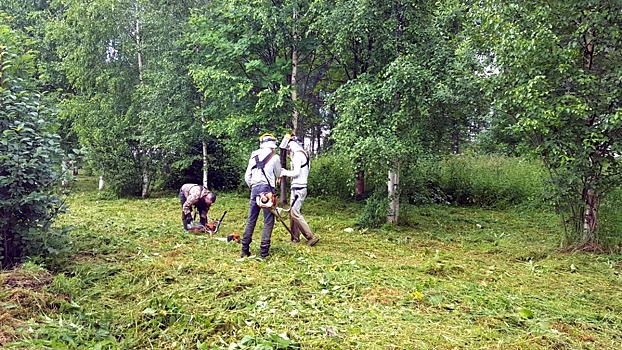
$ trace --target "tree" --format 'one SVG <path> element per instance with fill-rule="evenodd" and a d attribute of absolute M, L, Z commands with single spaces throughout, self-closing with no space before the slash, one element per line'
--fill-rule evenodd
<path fill-rule="evenodd" d="M 622 43 L 621 39 L 622 9 L 618 2 L 591 1 L 585 2 L 547 1 L 488 1 L 478 2 L 482 6 L 473 11 L 474 33 L 481 33 L 482 57 L 488 57 L 499 72 L 487 79 L 495 91 L 495 116 L 509 118 L 511 127 L 521 137 L 523 145 L 530 147 L 543 159 L 550 173 L 559 209 L 563 216 L 567 235 L 564 243 L 586 248 L 595 248 L 598 244 L 599 205 L 612 187 L 620 183 L 622 172 L 618 157 L 622 150 L 622 86 L 619 79 L 622 74 Z"/>
<path fill-rule="evenodd" d="M 465 140 L 476 127 L 485 105 L 477 95 L 479 88 L 475 78 L 476 58 L 470 47 L 469 41 L 464 39 L 461 26 L 464 10 L 460 5 L 449 2 L 440 7 L 430 2 L 410 3 L 399 1 L 373 2 L 362 1 L 362 6 L 369 6 L 359 17 L 351 16 L 346 18 L 361 21 L 357 26 L 365 26 L 364 39 L 366 50 L 352 56 L 365 71 L 338 89 L 333 98 L 338 115 L 335 137 L 338 146 L 348 153 L 360 172 L 371 171 L 387 174 L 389 207 L 387 221 L 394 224 L 398 222 L 400 190 L 399 181 L 401 169 L 406 169 L 415 162 L 421 154 L 433 154 L 455 152 L 461 140 Z M 362 38 L 355 36 L 350 39 L 357 43 Z M 369 18 L 370 14 L 376 14 L 376 18 Z M 371 201 L 378 201 L 378 197 L 373 197 Z"/>
<path fill-rule="evenodd" d="M 95 171 L 106 176 L 114 191 L 120 194 L 139 194 L 147 198 L 151 184 L 173 164 L 187 164 L 196 158 L 184 156 L 194 142 L 200 142 L 201 126 L 194 112 L 200 102 L 185 69 L 186 64 L 181 54 L 180 39 L 191 7 L 202 2 L 192 0 L 173 2 L 154 0 L 100 0 L 94 1 L 72 0 L 58 0 L 53 3 L 59 14 L 57 22 L 50 26 L 50 33 L 57 43 L 63 66 L 75 94 L 63 103 L 63 117 L 73 121 L 73 127 L 87 152 L 86 156 Z"/>
<path fill-rule="evenodd" d="M 2 267 L 9 267 L 21 261 L 24 257 L 40 255 L 46 256 L 58 253 L 67 248 L 64 232 L 51 228 L 52 221 L 63 209 L 62 201 L 55 192 L 55 186 L 59 183 L 61 175 L 61 162 L 63 153 L 59 143 L 59 136 L 55 133 L 54 111 L 48 106 L 48 102 L 36 91 L 36 81 L 31 77 L 34 72 L 34 54 L 28 47 L 32 42 L 24 35 L 4 24 L 4 18 L 0 12 L 0 75 L 0 154 L 0 240 L 2 244 L 0 255 Z"/>
<path fill-rule="evenodd" d="M 191 20 L 192 28 L 186 37 L 192 49 L 189 53 L 194 62 L 191 69 L 192 77 L 205 98 L 203 109 L 207 131 L 224 142 L 232 153 L 244 149 L 259 135 L 267 131 L 279 133 L 299 132 L 300 116 L 309 95 L 307 88 L 313 83 L 307 78 L 316 67 L 312 64 L 315 47 L 306 29 L 313 16 L 309 16 L 308 1 L 295 0 L 270 2 L 258 1 L 214 1 L 195 13 Z M 286 202 L 285 182 L 281 182 L 281 201 Z"/>

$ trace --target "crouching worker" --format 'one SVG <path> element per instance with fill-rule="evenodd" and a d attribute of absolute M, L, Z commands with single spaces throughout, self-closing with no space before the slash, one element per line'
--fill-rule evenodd
<path fill-rule="evenodd" d="M 290 206 L 290 218 L 291 240 L 296 243 L 300 241 L 300 235 L 304 236 L 307 241 L 307 245 L 313 246 L 319 241 L 318 237 L 314 235 L 305 219 L 300 212 L 304 201 L 307 196 L 307 181 L 309 173 L 310 162 L 308 153 L 300 145 L 296 136 L 290 138 L 286 136 L 279 147 L 288 149 L 288 154 L 291 161 L 292 170 L 282 170 L 281 176 L 291 177 Z"/>
<path fill-rule="evenodd" d="M 179 191 L 179 197 L 182 207 L 182 221 L 184 230 L 188 230 L 188 226 L 192 221 L 192 207 L 195 206 L 199 212 L 200 218 L 200 224 L 204 227 L 207 223 L 207 215 L 211 205 L 216 202 L 216 195 L 203 186 L 195 184 L 184 184 Z"/>
<path fill-rule="evenodd" d="M 281 171 L 280 157 L 274 153 L 274 149 L 277 148 L 276 139 L 272 134 L 265 134 L 260 137 L 260 148 L 252 153 L 248 162 L 245 174 L 245 182 L 251 188 L 249 212 L 241 242 L 242 246 L 241 253 L 242 258 L 250 256 L 250 246 L 253 234 L 261 207 L 257 203 L 257 198 L 267 193 L 273 194 L 277 178 L 279 178 Z M 263 227 L 260 245 L 260 256 L 264 258 L 268 257 L 271 243 L 271 237 L 274 226 L 275 216 L 268 208 L 263 208 Z"/>

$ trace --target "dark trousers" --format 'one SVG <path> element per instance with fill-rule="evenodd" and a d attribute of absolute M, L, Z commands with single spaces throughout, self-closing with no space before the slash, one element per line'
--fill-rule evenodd
<path fill-rule="evenodd" d="M 270 186 L 266 185 L 258 185 L 252 187 L 251 192 L 249 206 L 249 212 L 241 242 L 242 246 L 242 255 L 250 255 L 250 245 L 252 241 L 252 237 L 261 208 L 256 203 L 256 198 L 263 192 L 271 192 Z M 274 214 L 268 209 L 263 209 L 263 222 L 264 224 L 261 237 L 260 248 L 260 257 L 267 257 L 269 254 L 269 250 L 271 243 L 271 236 L 274 226 Z"/>

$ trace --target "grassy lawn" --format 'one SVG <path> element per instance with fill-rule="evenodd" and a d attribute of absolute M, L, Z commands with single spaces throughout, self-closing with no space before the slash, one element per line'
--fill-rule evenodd
<path fill-rule="evenodd" d="M 179 205 L 175 193 L 148 199 L 106 199 L 95 190 L 96 179 L 82 177 L 69 203 L 71 209 L 58 224 L 73 226 L 72 239 L 77 253 L 53 266 L 42 267 L 31 263 L 0 275 L 0 341 L 6 348 L 183 349 L 622 349 L 622 256 L 559 252 L 558 218 L 551 213 L 434 206 L 402 208 L 407 227 L 359 230 L 353 226 L 360 204 L 308 199 L 302 211 L 321 240 L 314 248 L 289 243 L 288 234 L 277 221 L 269 260 L 263 261 L 255 258 L 239 259 L 240 245 L 182 231 Z M 220 193 L 209 214 L 216 218 L 228 211 L 217 237 L 243 232 L 248 203 L 246 195 Z M 256 228 L 251 250 L 258 253 L 261 223 Z"/>

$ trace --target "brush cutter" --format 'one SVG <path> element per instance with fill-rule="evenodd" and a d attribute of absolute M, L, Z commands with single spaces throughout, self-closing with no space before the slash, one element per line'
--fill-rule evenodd
<path fill-rule="evenodd" d="M 188 231 L 193 231 L 201 233 L 206 233 L 210 235 L 210 237 L 216 233 L 219 229 L 224 218 L 227 212 L 228 211 L 224 211 L 224 212 L 219 220 L 215 224 L 214 220 L 209 220 L 205 225 L 197 224 L 193 224 L 197 222 L 196 219 L 198 213 L 199 212 L 195 211 L 193 221 L 189 226 Z"/>
<path fill-rule="evenodd" d="M 298 198 L 296 195 L 290 206 L 288 209 L 284 209 L 277 206 L 269 208 L 270 210 L 273 214 L 283 225 L 288 232 L 292 235 L 292 231 L 291 230 L 287 225 L 281 215 L 281 213 L 286 212 L 284 213 L 289 213 L 294 204 Z"/>

